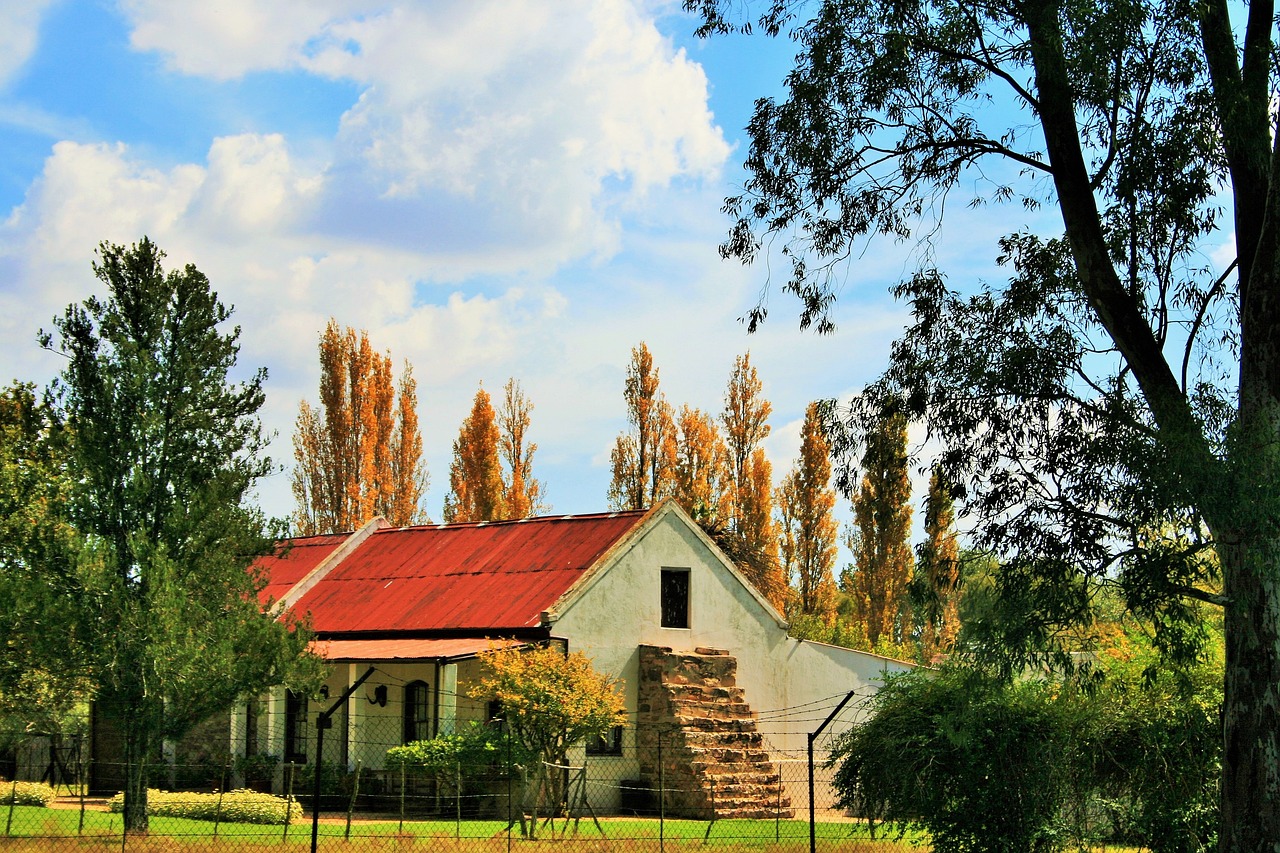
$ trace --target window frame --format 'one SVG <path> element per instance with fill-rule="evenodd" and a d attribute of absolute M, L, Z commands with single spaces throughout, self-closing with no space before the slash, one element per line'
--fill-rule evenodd
<path fill-rule="evenodd" d="M 623 756 L 623 725 L 618 725 L 613 727 L 603 735 L 595 735 L 587 739 L 585 746 L 586 755 L 593 756 L 618 757 Z"/>
<path fill-rule="evenodd" d="M 430 738 L 431 710 L 431 686 L 423 680 L 417 679 L 405 685 L 403 691 L 402 742 L 405 744 Z M 421 715 L 415 714 L 415 710 L 421 710 Z"/>
<path fill-rule="evenodd" d="M 287 763 L 307 764 L 307 744 L 309 737 L 307 732 L 309 700 L 306 695 L 295 693 L 287 688 L 285 694 L 285 707 L 284 758 Z"/>
<path fill-rule="evenodd" d="M 659 610 L 659 623 L 662 628 L 687 630 L 691 628 L 691 569 L 686 567 L 662 567 L 660 577 Z M 677 604 L 675 597 L 681 597 L 682 601 Z M 683 618 L 676 618 L 678 609 Z"/>

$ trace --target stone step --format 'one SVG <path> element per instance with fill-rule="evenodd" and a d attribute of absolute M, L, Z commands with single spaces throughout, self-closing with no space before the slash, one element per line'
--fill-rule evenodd
<path fill-rule="evenodd" d="M 722 731 L 691 730 L 684 732 L 685 745 L 691 748 L 720 747 L 730 747 L 761 749 L 764 743 L 763 735 L 756 731 L 742 731 L 738 730 Z"/>
<path fill-rule="evenodd" d="M 677 715 L 681 715 L 719 719 L 755 719 L 749 705 L 744 702 L 716 702 L 704 701 L 693 698 L 670 698 L 669 703 L 670 709 Z"/>
<path fill-rule="evenodd" d="M 674 716 L 674 720 L 678 727 L 683 729 L 704 732 L 753 732 L 757 731 L 755 719 L 733 718 L 722 718 L 706 716 L 694 716 L 681 713 Z"/>
<path fill-rule="evenodd" d="M 693 746 L 686 744 L 683 751 L 691 756 L 695 765 L 707 766 L 711 764 L 732 765 L 748 765 L 771 764 L 768 752 L 758 748 L 746 748 L 736 745 L 712 746 Z"/>
<path fill-rule="evenodd" d="M 722 685 L 702 684 L 673 684 L 664 686 L 670 698 L 681 700 L 688 699 L 705 702 L 730 703 L 746 705 L 744 689 L 737 687 L 727 687 Z"/>
<path fill-rule="evenodd" d="M 722 771 L 725 765 L 720 765 L 714 768 L 700 768 L 702 777 L 719 787 L 734 784 L 770 785 L 775 787 L 782 783 L 777 773 L 751 768 L 728 768 Z"/>

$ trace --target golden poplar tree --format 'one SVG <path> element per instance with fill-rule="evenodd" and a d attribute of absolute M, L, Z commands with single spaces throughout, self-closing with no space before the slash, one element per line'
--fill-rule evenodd
<path fill-rule="evenodd" d="M 874 646 L 882 637 L 894 642 L 902 642 L 902 625 L 910 620 L 904 618 L 908 586 L 913 568 L 913 557 L 909 541 L 912 514 L 907 454 L 907 434 L 905 417 L 891 414 L 868 437 L 862 464 L 864 473 L 859 490 L 854 496 L 855 532 L 849 544 L 855 555 L 854 571 L 844 577 L 845 591 L 851 598 L 855 615 L 864 628 L 868 641 Z"/>
<path fill-rule="evenodd" d="M 728 529 L 741 540 L 742 551 L 748 558 L 739 562 L 739 567 L 759 590 L 781 611 L 785 608 L 786 585 L 780 560 L 778 531 L 774 516 L 772 492 L 772 466 L 760 445 L 770 432 L 768 421 L 773 406 L 762 396 L 763 385 L 747 353 L 736 358 L 726 392 L 724 409 L 721 415 L 726 451 Z"/>
<path fill-rule="evenodd" d="M 528 442 L 526 434 L 531 422 L 532 403 L 526 398 L 518 381 L 511 377 L 504 387 L 501 407 L 498 416 L 500 455 L 505 468 L 503 500 L 504 518 L 513 519 L 524 518 L 544 513 L 551 507 L 546 503 L 544 485 L 532 475 L 532 459 L 538 445 Z"/>
<path fill-rule="evenodd" d="M 925 541 L 921 548 L 919 568 L 923 576 L 925 591 L 922 643 L 924 660 L 928 661 L 937 654 L 949 652 L 954 648 L 960 627 L 958 608 L 960 574 L 958 541 L 954 527 L 954 509 L 953 500 L 941 468 L 935 467 L 931 475 L 925 509 Z"/>
<path fill-rule="evenodd" d="M 726 490 L 726 447 L 714 418 L 701 410 L 684 404 L 680 410 L 671 435 L 672 477 L 673 496 L 690 515 L 700 521 L 725 517 L 728 513 L 728 496 Z"/>
<path fill-rule="evenodd" d="M 674 429 L 674 421 L 670 407 L 659 390 L 659 374 L 647 345 L 642 341 L 632 352 L 624 387 L 624 397 L 630 431 L 618 436 L 611 454 L 611 481 L 609 489 L 609 504 L 616 509 L 642 509 L 671 493 L 671 464 L 672 452 L 671 435 Z"/>
<path fill-rule="evenodd" d="M 505 518 L 504 491 L 499 445 L 501 436 L 489 393 L 481 386 L 476 393 L 471 411 L 463 422 L 453 447 L 454 457 L 450 470 L 450 490 L 445 499 L 443 514 L 446 523 L 501 520 Z"/>
<path fill-rule="evenodd" d="M 395 424 L 391 442 L 390 475 L 394 485 L 386 517 L 393 525 L 402 526 L 427 520 L 420 508 L 427 486 L 426 468 L 420 463 L 422 452 L 422 442 L 418 424 L 416 387 L 411 364 L 405 360 L 397 389 L 398 400 L 395 415 Z"/>
<path fill-rule="evenodd" d="M 737 492 L 736 519 L 738 526 L 736 532 L 743 544 L 748 559 L 740 563 L 739 567 L 747 577 L 780 613 L 785 612 L 787 585 L 780 557 L 780 539 L 778 526 L 774 518 L 774 507 L 772 491 L 772 466 L 762 446 L 753 451 L 747 463 L 744 482 Z"/>
<path fill-rule="evenodd" d="M 778 503 L 782 530 L 781 551 L 783 568 L 795 591 L 795 610 L 798 614 L 816 616 L 830 626 L 836 617 L 836 588 L 833 572 L 836 556 L 837 525 L 834 517 L 835 491 L 831 484 L 830 448 L 823 429 L 818 405 L 812 402 L 807 408 L 803 426 L 800 457 L 782 484 Z"/>
<path fill-rule="evenodd" d="M 400 379 L 398 404 L 390 356 L 374 352 L 366 333 L 342 326 L 331 318 L 320 338 L 320 407 L 313 407 L 306 401 L 301 401 L 294 434 L 295 465 L 291 480 L 296 503 L 293 523 L 299 536 L 353 530 L 376 515 L 384 515 L 391 524 L 401 526 L 422 522 L 426 517 L 420 503 L 427 484 L 416 412 L 416 387 L 408 362 Z"/>
<path fill-rule="evenodd" d="M 726 392 L 724 409 L 721 416 L 727 452 L 728 472 L 732 510 L 737 515 L 737 505 L 741 499 L 738 493 L 749 484 L 748 470 L 753 453 L 770 434 L 768 419 L 773 407 L 762 395 L 763 386 L 755 368 L 750 361 L 750 353 L 736 358 Z"/>

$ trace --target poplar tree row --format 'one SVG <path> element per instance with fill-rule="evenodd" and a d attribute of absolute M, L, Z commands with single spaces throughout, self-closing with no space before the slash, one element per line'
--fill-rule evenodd
<path fill-rule="evenodd" d="M 367 335 L 330 320 L 320 339 L 320 406 L 301 403 L 294 436 L 295 462 L 291 483 L 295 497 L 294 530 L 301 536 L 354 530 L 378 514 L 397 527 L 427 522 L 423 501 L 428 482 L 416 412 L 416 383 L 406 360 L 398 383 L 394 381 L 390 355 L 374 352 Z M 506 383 L 497 413 L 487 391 L 481 386 L 455 440 L 443 515 L 446 522 L 488 521 L 526 517 L 548 511 L 543 484 L 532 475 L 532 461 L 536 446 L 526 438 L 533 407 L 514 378 Z"/>
<path fill-rule="evenodd" d="M 824 432 L 822 408 L 815 402 L 806 408 L 799 458 L 774 492 L 771 464 L 762 445 L 770 433 L 771 406 L 748 353 L 736 358 L 718 416 L 684 404 L 677 411 L 661 393 L 658 368 L 646 343 L 633 348 L 624 387 L 629 429 L 617 437 L 611 455 L 610 505 L 616 509 L 642 509 L 666 497 L 675 499 L 714 539 L 762 595 L 791 620 L 796 633 L 836 643 L 927 658 L 954 647 L 958 634 L 959 559 L 951 500 L 942 471 L 933 471 L 926 503 L 925 539 L 916 558 L 909 542 L 912 514 L 905 419 L 888 417 L 867 442 L 862 461 L 863 476 L 852 495 L 854 521 L 844 536 L 855 561 L 836 578 L 837 528 L 830 445 Z"/>

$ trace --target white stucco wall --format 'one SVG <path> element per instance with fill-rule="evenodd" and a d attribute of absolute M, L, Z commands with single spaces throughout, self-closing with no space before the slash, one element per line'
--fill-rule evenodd
<path fill-rule="evenodd" d="M 738 685 L 744 688 L 746 700 L 760 718 L 759 727 L 776 759 L 800 761 L 806 752 L 807 736 L 849 690 L 864 695 L 876 689 L 885 672 L 906 670 L 910 665 L 866 653 L 790 638 L 782 624 L 708 546 L 702 535 L 673 513 L 667 513 L 592 579 L 554 615 L 552 634 L 568 639 L 571 650 L 586 653 L 598 669 L 622 679 L 627 710 L 634 714 L 637 699 L 638 647 L 643 644 L 689 651 L 701 646 L 726 650 L 737 659 Z M 660 624 L 660 576 L 663 568 L 688 568 L 690 573 L 690 629 L 663 628 Z M 793 807 L 807 806 L 807 791 L 795 782 L 789 785 Z M 806 775 L 802 765 L 786 768 L 783 778 L 800 780 Z M 634 756 L 630 743 L 624 744 L 624 755 Z"/>

